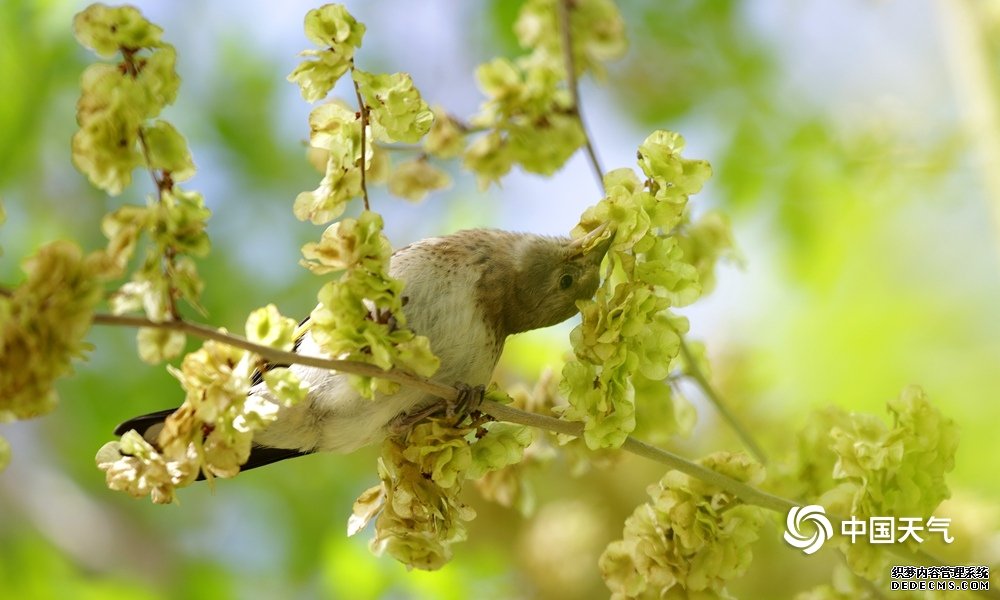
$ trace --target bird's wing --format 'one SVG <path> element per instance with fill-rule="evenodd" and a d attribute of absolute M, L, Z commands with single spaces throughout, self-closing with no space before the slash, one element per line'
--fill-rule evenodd
<path fill-rule="evenodd" d="M 167 417 L 177 410 L 177 408 L 170 408 L 147 414 L 138 416 L 131 418 L 120 424 L 114 430 L 114 435 L 120 436 L 131 430 L 135 430 L 145 438 L 149 429 L 164 422 Z"/>
<path fill-rule="evenodd" d="M 122 435 L 127 432 L 134 429 L 155 446 L 156 438 L 162 424 L 176 409 L 167 409 L 135 417 L 119 425 L 115 430 L 115 435 Z M 257 444 L 253 444 L 247 462 L 240 467 L 240 472 L 288 459 L 306 455 L 312 453 L 293 449 L 276 448 Z M 205 476 L 200 472 L 197 480 L 204 480 Z"/>
<path fill-rule="evenodd" d="M 114 434 L 120 436 L 131 430 L 135 430 L 150 443 L 156 446 L 156 441 L 164 421 L 178 409 L 170 408 L 138 416 L 131 418 L 120 424 L 114 430 Z M 240 469 L 241 472 L 287 459 L 312 453 L 299 450 L 272 447 L 253 444 L 248 460 Z M 254 371 L 251 377 L 251 388 L 263 382 L 263 374 L 270 369 L 280 367 L 287 367 L 288 365 L 273 364 L 263 361 Z M 296 338 L 293 351 L 297 351 L 305 334 Z M 300 326 L 308 322 L 309 316 L 300 322 Z M 199 474 L 198 480 L 206 479 L 203 474 Z"/>
<path fill-rule="evenodd" d="M 291 449 L 277 448 L 255 444 L 253 444 L 247 462 L 240 467 L 240 473 L 245 471 L 295 457 L 305 456 L 312 453 L 299 450 Z M 204 479 L 203 475 L 199 474 L 198 480 Z"/>

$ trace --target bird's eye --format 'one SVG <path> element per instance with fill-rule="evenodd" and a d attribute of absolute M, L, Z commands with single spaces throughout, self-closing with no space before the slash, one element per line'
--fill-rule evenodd
<path fill-rule="evenodd" d="M 573 282 L 573 276 L 569 274 L 563 274 L 559 280 L 559 287 L 563 290 L 567 289 L 572 286 Z"/>

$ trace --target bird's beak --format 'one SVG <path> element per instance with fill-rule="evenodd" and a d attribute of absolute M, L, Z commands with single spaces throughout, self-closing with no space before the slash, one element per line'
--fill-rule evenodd
<path fill-rule="evenodd" d="M 574 240 L 569 244 L 570 252 L 569 259 L 583 258 L 593 262 L 594 264 L 599 265 L 610 247 L 614 237 L 614 232 L 605 222 L 581 238 Z"/>

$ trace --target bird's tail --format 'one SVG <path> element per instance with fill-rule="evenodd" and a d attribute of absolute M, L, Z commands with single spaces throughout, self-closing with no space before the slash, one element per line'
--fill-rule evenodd
<path fill-rule="evenodd" d="M 167 417 L 174 413 L 177 409 L 167 409 L 134 417 L 122 423 L 115 428 L 114 434 L 120 436 L 133 429 L 155 447 L 158 447 L 157 439 Z M 312 453 L 294 449 L 278 448 L 256 444 L 251 446 L 251 452 L 246 463 L 239 468 L 241 472 L 288 459 L 306 455 Z M 205 479 L 204 474 L 199 474 L 198 480 Z"/>

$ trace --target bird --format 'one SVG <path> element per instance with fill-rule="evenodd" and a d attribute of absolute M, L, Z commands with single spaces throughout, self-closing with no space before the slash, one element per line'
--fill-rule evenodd
<path fill-rule="evenodd" d="M 577 239 L 491 229 L 470 229 L 443 236 L 424 239 L 396 250 L 390 258 L 389 275 L 403 282 L 403 310 L 408 328 L 427 337 L 441 364 L 431 380 L 458 387 L 464 400 L 481 396 L 485 385 L 489 383 L 508 336 L 561 323 L 578 313 L 578 301 L 592 298 L 600 284 L 600 266 L 610 244 L 610 238 L 598 240 L 596 234 Z M 405 385 L 394 394 L 376 394 L 373 399 L 364 398 L 352 387 L 347 374 L 301 365 L 289 367 L 309 389 L 305 401 L 279 409 L 276 420 L 254 435 L 251 453 L 241 471 L 316 452 L 349 453 L 398 433 L 400 423 L 409 426 L 440 408 L 440 399 Z M 117 436 L 134 429 L 156 448 L 157 436 L 174 408 L 131 418 L 114 429 Z M 328 358 L 307 330 L 295 342 L 294 352 L 304 355 Z M 248 393 L 277 403 L 266 387 L 258 370 Z"/>

